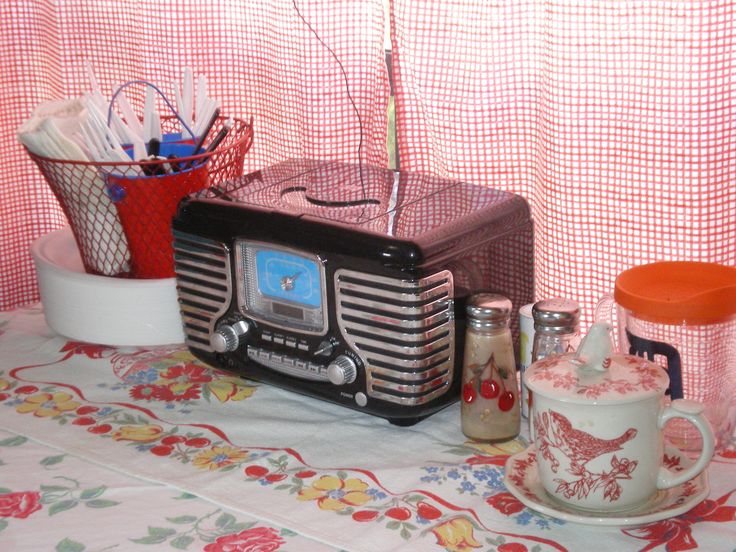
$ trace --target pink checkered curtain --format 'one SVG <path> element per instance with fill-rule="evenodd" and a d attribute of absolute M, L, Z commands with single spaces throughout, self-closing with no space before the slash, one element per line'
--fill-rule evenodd
<path fill-rule="evenodd" d="M 38 104 L 51 99 L 74 98 L 91 89 L 85 62 L 91 63 L 105 97 L 111 98 L 114 85 L 135 79 L 145 79 L 172 93 L 171 81 L 181 82 L 184 67 L 190 67 L 195 75 L 207 76 L 210 96 L 222 102 L 222 114 L 254 119 L 255 141 L 245 160 L 246 172 L 292 157 L 312 157 L 386 164 L 386 113 L 388 85 L 384 48 L 384 9 L 382 0 L 254 0 L 119 0 L 112 2 L 73 0 L 62 2 L 3 0 L 0 4 L 0 54 L 3 63 L 0 102 L 0 156 L 0 310 L 35 301 L 39 297 L 29 247 L 34 239 L 67 223 L 46 182 L 17 141 L 16 130 Z M 143 87 L 129 87 L 125 91 L 140 114 L 145 96 Z M 159 112 L 168 114 L 159 98 Z"/>
<path fill-rule="evenodd" d="M 402 169 L 424 171 L 514 191 L 529 199 L 535 223 L 536 297 L 566 296 L 583 304 L 583 327 L 590 323 L 597 298 L 612 289 L 615 275 L 632 265 L 662 260 L 697 260 L 736 265 L 736 3 L 727 1 L 617 0 L 512 0 L 496 1 L 464 0 L 391 0 L 391 22 L 400 163 Z"/>

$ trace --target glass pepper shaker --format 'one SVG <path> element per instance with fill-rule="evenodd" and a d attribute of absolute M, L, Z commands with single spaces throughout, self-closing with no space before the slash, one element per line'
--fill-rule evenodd
<path fill-rule="evenodd" d="M 470 297 L 466 306 L 467 325 L 463 364 L 461 413 L 462 431 L 468 437 L 477 441 L 492 442 L 509 440 L 517 436 L 520 430 L 520 416 L 515 359 L 509 321 L 512 309 L 512 302 L 504 296 L 490 293 L 480 293 Z"/>

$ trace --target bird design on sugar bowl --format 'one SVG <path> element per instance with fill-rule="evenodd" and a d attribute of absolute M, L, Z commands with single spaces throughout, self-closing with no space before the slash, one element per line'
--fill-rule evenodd
<path fill-rule="evenodd" d="M 573 427 L 569 419 L 560 413 L 553 411 L 547 411 L 536 415 L 534 419 L 534 427 L 538 440 L 541 444 L 540 451 L 551 463 L 553 472 L 557 472 L 560 462 L 550 453 L 549 448 L 556 448 L 570 460 L 570 473 L 577 473 L 584 470 L 587 463 L 592 460 L 605 454 L 621 451 L 624 444 L 632 440 L 637 434 L 637 429 L 629 428 L 621 435 L 612 439 L 602 439 L 584 431 Z"/>
<path fill-rule="evenodd" d="M 612 502 L 618 501 L 624 490 L 619 481 L 632 479 L 632 474 L 637 468 L 638 460 L 633 460 L 615 453 L 622 451 L 625 444 L 633 440 L 637 434 L 636 428 L 629 428 L 616 438 L 602 439 L 580 429 L 574 428 L 570 420 L 561 413 L 551 410 L 547 410 L 535 414 L 534 423 L 538 453 L 548 461 L 552 472 L 558 474 L 563 455 L 569 462 L 564 464 L 565 470 L 571 477 L 559 473 L 560 477 L 554 479 L 556 486 L 556 492 L 568 499 L 584 499 L 602 489 L 604 500 Z M 612 453 L 607 467 L 601 465 L 598 469 L 590 469 L 587 465 L 590 461 Z"/>

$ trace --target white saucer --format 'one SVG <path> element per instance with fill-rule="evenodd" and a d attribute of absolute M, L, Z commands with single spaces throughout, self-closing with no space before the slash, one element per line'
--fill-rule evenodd
<path fill-rule="evenodd" d="M 682 485 L 658 492 L 655 498 L 645 505 L 633 510 L 612 513 L 596 512 L 586 512 L 568 507 L 552 498 L 544 489 L 539 478 L 536 460 L 536 448 L 532 445 L 524 451 L 511 456 L 506 462 L 504 483 L 509 491 L 526 506 L 533 510 L 558 519 L 581 524 L 622 527 L 640 525 L 672 517 L 687 512 L 708 496 L 709 488 L 706 470 L 696 477 Z M 679 466 L 686 467 L 694 463 L 678 450 L 670 447 L 665 447 L 665 453 L 668 457 L 679 459 Z M 511 479 L 521 480 L 521 485 L 514 483 Z"/>

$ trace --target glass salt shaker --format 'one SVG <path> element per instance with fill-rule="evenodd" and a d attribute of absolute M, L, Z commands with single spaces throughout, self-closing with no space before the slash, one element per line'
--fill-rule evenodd
<path fill-rule="evenodd" d="M 580 341 L 579 329 L 580 305 L 571 299 L 557 297 L 538 301 L 532 306 L 532 314 L 534 321 L 534 337 L 532 351 L 532 363 L 547 357 L 576 351 Z M 522 380 L 522 395 L 526 402 L 524 409 L 528 418 L 533 398 L 532 393 L 528 390 Z M 530 438 L 534 440 L 534 430 L 530 418 Z"/>
<path fill-rule="evenodd" d="M 480 293 L 470 297 L 466 306 L 467 325 L 463 364 L 461 414 L 462 431 L 468 437 L 477 441 L 492 442 L 509 440 L 517 436 L 520 430 L 520 416 L 515 359 L 509 321 L 512 309 L 512 302 L 504 296 L 490 293 Z"/>
<path fill-rule="evenodd" d="M 532 363 L 549 356 L 573 352 L 577 349 L 580 342 L 579 328 L 580 310 L 579 304 L 572 300 L 564 298 L 552 298 L 539 301 L 532 306 L 532 314 L 534 321 L 534 338 L 532 350 Z"/>

